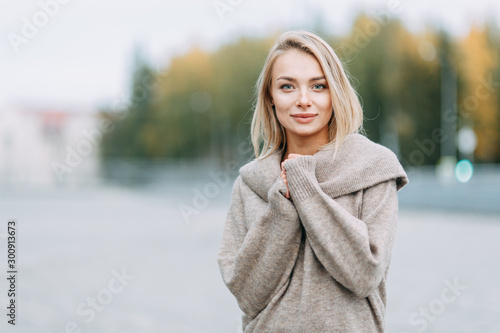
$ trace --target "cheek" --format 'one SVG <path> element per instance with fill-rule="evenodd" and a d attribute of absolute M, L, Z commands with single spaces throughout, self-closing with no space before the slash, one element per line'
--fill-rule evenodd
<path fill-rule="evenodd" d="M 331 98 L 327 97 L 325 97 L 318 101 L 318 106 L 322 115 L 326 118 L 330 119 L 331 116 L 333 112 L 333 107 L 331 102 Z"/>
<path fill-rule="evenodd" d="M 331 98 L 329 95 L 325 94 L 326 95 L 322 96 L 321 97 L 318 102 L 318 103 L 323 110 L 327 110 L 329 111 L 332 107 L 332 103 Z"/>
<path fill-rule="evenodd" d="M 280 109 L 284 109 L 290 107 L 290 105 L 294 105 L 295 99 L 291 93 L 283 94 L 278 93 L 278 94 L 275 95 L 274 100 L 275 103 L 274 104 Z"/>
<path fill-rule="evenodd" d="M 279 122 L 279 123 L 283 125 L 287 121 L 288 117 L 287 113 L 285 111 L 281 110 L 281 112 L 279 108 L 276 108 L 276 115 Z"/>
<path fill-rule="evenodd" d="M 332 114 L 332 112 L 323 112 L 321 117 L 320 122 L 319 121 L 321 127 L 326 126 L 327 126 L 331 118 Z"/>
<path fill-rule="evenodd" d="M 275 103 L 276 114 L 278 121 L 282 124 L 285 122 L 289 121 L 289 118 L 290 108 L 294 106 L 294 101 L 293 97 L 289 96 L 292 94 L 277 94 L 273 97 L 274 105 Z"/>

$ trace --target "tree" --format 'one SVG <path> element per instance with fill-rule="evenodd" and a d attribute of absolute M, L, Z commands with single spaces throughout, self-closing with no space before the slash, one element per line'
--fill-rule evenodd
<path fill-rule="evenodd" d="M 463 76 L 466 82 L 464 90 L 460 97 L 459 109 L 461 117 L 471 119 L 477 138 L 477 147 L 475 151 L 475 156 L 478 162 L 493 162 L 499 160 L 499 142 L 500 138 L 498 109 L 499 105 L 498 96 L 498 83 L 495 82 L 495 75 L 498 70 L 498 52 L 494 47 L 489 40 L 490 29 L 487 26 L 481 27 L 474 25 L 471 29 L 469 35 L 460 41 L 461 54 L 460 69 Z"/>

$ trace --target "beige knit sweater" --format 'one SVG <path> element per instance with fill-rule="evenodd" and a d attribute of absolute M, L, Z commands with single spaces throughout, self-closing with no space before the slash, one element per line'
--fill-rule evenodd
<path fill-rule="evenodd" d="M 280 176 L 281 153 L 276 152 L 262 160 L 253 160 L 239 169 L 240 173 L 233 185 L 231 202 L 217 259 L 224 282 L 236 299 L 243 314 L 243 332 L 343 332 L 368 333 L 384 331 L 386 300 L 386 280 L 396 228 L 398 213 L 397 191 L 408 183 L 407 175 L 393 152 L 357 133 L 347 136 L 332 164 L 333 150 L 322 150 L 313 155 L 303 156 L 284 162 L 292 200 L 285 198 L 286 186 Z"/>

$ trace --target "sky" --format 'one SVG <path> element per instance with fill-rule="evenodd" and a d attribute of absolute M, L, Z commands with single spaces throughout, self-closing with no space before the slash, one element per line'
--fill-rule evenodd
<path fill-rule="evenodd" d="M 106 105 L 111 105 L 129 91 L 133 54 L 136 47 L 140 47 L 147 58 L 160 70 L 166 67 L 170 58 L 186 52 L 195 44 L 209 51 L 242 35 L 262 36 L 274 31 L 306 27 L 311 25 L 318 12 L 322 13 L 325 29 L 338 36 L 348 32 L 357 13 L 362 10 L 371 15 L 380 17 L 385 13 L 401 18 L 410 30 L 417 32 L 429 24 L 442 27 L 458 37 L 466 35 L 471 23 L 481 23 L 488 18 L 498 22 L 500 17 L 500 3 L 496 0 L 455 1 L 449 0 L 353 0 L 349 1 L 313 0 L 266 1 L 260 0 L 184 0 L 180 1 L 152 0 L 109 0 L 105 1 L 89 0 L 44 0 L 15 2 L 11 0 L 0 0 L 1 7 L 0 18 L 0 110 L 15 106 L 25 106 L 66 110 L 94 110 Z"/>

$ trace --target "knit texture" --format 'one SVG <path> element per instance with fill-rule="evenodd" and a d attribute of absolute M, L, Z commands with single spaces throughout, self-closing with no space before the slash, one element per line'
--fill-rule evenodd
<path fill-rule="evenodd" d="M 406 174 L 394 153 L 387 148 L 372 141 L 360 134 L 355 133 L 347 136 L 333 161 L 333 150 L 323 150 L 311 155 L 298 157 L 284 162 L 291 199 L 285 198 L 286 186 L 281 178 L 281 155 L 278 151 L 261 160 L 253 160 L 240 168 L 240 174 L 233 184 L 231 202 L 225 223 L 222 240 L 217 259 L 224 283 L 235 297 L 242 312 L 243 332 L 384 332 L 386 301 L 386 282 L 397 223 L 398 203 L 397 192 L 409 182 Z"/>

